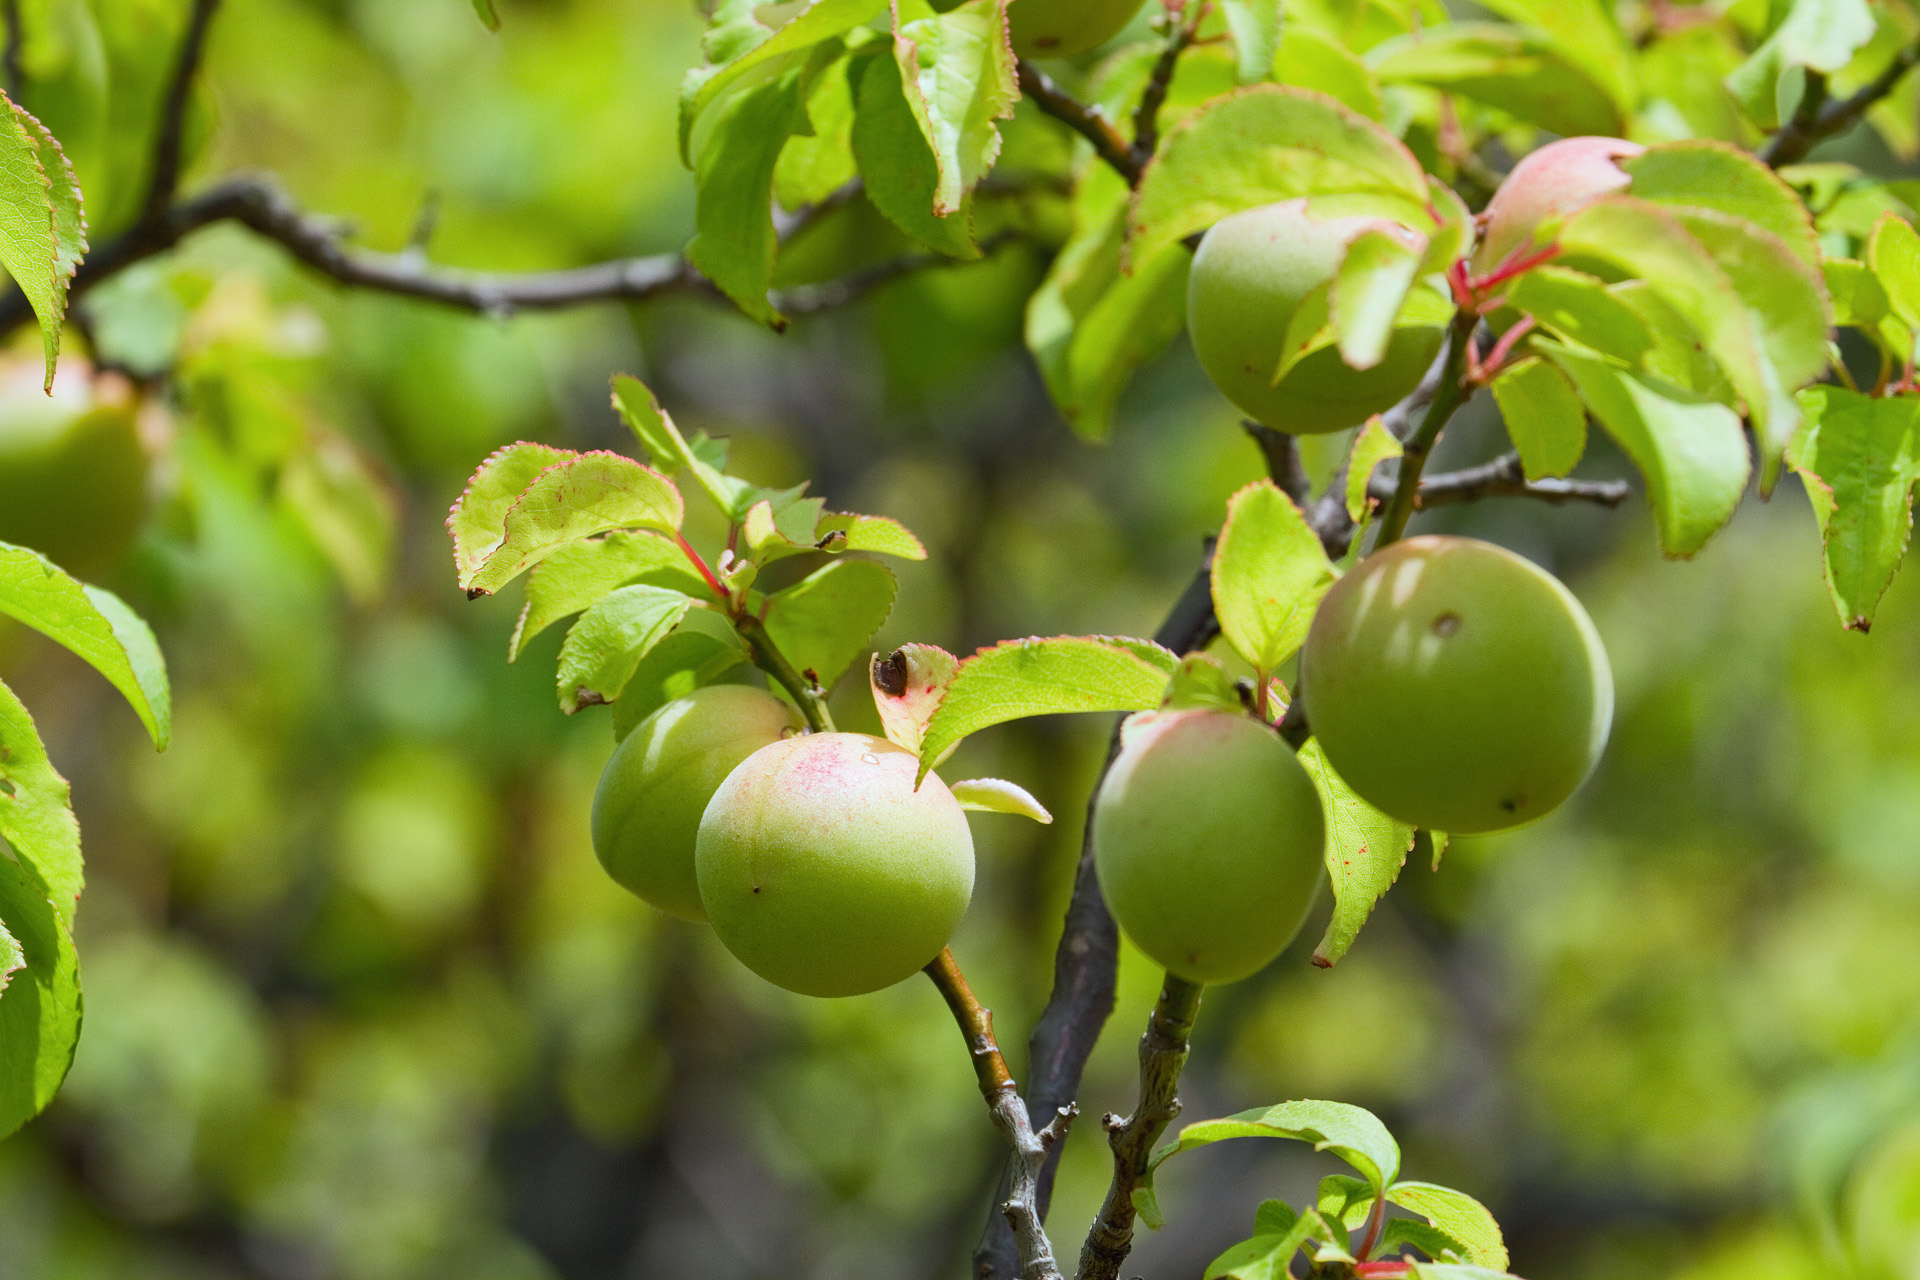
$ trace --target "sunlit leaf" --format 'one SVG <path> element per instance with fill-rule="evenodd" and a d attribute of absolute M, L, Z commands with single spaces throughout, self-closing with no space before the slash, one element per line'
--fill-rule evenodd
<path fill-rule="evenodd" d="M 820 549 L 829 552 L 860 551 L 917 561 L 926 559 L 926 549 L 917 537 L 901 523 L 888 517 L 839 512 L 827 512 L 818 519 L 814 531 Z"/>
<path fill-rule="evenodd" d="M 1797 69 L 1827 73 L 1840 72 L 1875 34 L 1876 25 L 1868 0 L 1795 0 L 1785 19 L 1749 58 L 1724 79 L 1727 88 L 1754 123 L 1767 130 L 1778 129 L 1796 102 L 1782 102 L 1785 77 Z"/>
<path fill-rule="evenodd" d="M 691 70 L 682 89 L 679 132 L 682 162 L 693 165 L 691 142 L 695 124 L 706 109 L 736 84 L 749 80 L 755 71 L 763 75 L 794 55 L 805 55 L 813 46 L 843 34 L 886 12 L 887 0 L 814 0 L 800 13 L 772 32 L 760 25 L 749 4 L 740 40 L 749 46 L 717 66 Z"/>
<path fill-rule="evenodd" d="M 973 238 L 970 200 L 944 217 L 935 212 L 942 176 L 939 163 L 909 103 L 899 63 L 892 57 L 881 55 L 854 59 L 848 73 L 856 76 L 856 112 L 849 139 L 870 202 L 890 222 L 916 242 L 936 252 L 964 260 L 981 256 Z"/>
<path fill-rule="evenodd" d="M 969 0 L 950 11 L 900 22 L 897 9 L 894 49 L 908 106 L 936 160 L 937 176 L 931 212 L 942 217 L 960 211 L 965 197 L 992 167 L 1002 147 L 997 121 L 1011 117 L 1019 94 L 1013 52 L 1007 37 L 1006 0 Z"/>
<path fill-rule="evenodd" d="M 1268 1201 L 1262 1205 L 1256 1227 L 1279 1226 L 1277 1231 L 1257 1230 L 1253 1237 L 1226 1251 L 1209 1264 L 1202 1280 L 1292 1280 L 1289 1265 L 1297 1252 L 1311 1240 L 1328 1236 L 1331 1232 L 1319 1213 L 1311 1209 L 1295 1218 L 1284 1202 Z M 1283 1226 L 1281 1210 L 1286 1210 Z"/>
<path fill-rule="evenodd" d="M 463 588 L 502 541 L 506 516 L 539 474 L 556 463 L 579 455 L 544 444 L 522 441 L 501 448 L 483 460 L 452 507 L 445 523 L 454 544 L 454 558 L 458 580 Z"/>
<path fill-rule="evenodd" d="M 599 538 L 591 538 L 561 547 L 530 569 L 525 586 L 526 600 L 509 642 L 509 660 L 516 659 L 529 641 L 554 623 L 586 609 L 615 588 L 635 583 L 666 587 L 697 598 L 712 598 L 711 589 L 691 566 L 684 552 L 675 544 L 653 534 L 616 531 Z"/>
<path fill-rule="evenodd" d="M 1303 1100 L 1245 1111 L 1220 1119 L 1199 1121 L 1182 1127 L 1171 1141 L 1155 1150 L 1148 1169 L 1150 1174 L 1173 1155 L 1224 1140 L 1249 1137 L 1283 1138 L 1311 1143 L 1316 1150 L 1331 1151 L 1361 1173 L 1377 1196 L 1398 1175 L 1400 1156 L 1398 1145 L 1381 1121 L 1367 1110 L 1344 1103 L 1316 1100 Z"/>
<path fill-rule="evenodd" d="M 25 866 L 0 856 L 0 969 L 10 969 L 0 990 L 0 1140 L 47 1107 L 69 1070 L 80 1031 L 81 1003 L 77 957 L 66 920 Z M 0 734 L 10 719 L 11 695 L 0 685 Z"/>
<path fill-rule="evenodd" d="M 1405 36 L 1377 47 L 1368 54 L 1368 64 L 1384 84 L 1415 84 L 1470 98 L 1562 135 L 1618 135 L 1627 121 L 1616 93 L 1553 43 L 1535 32 L 1500 24 L 1455 22 Z"/>
<path fill-rule="evenodd" d="M 1549 264 L 1530 270 L 1517 277 L 1507 297 L 1508 305 L 1534 318 L 1540 326 L 1560 337 L 1635 366 L 1655 343 L 1646 323 L 1633 308 L 1614 294 L 1595 276 Z"/>
<path fill-rule="evenodd" d="M 698 436 L 691 443 L 684 438 L 650 389 L 638 379 L 621 373 L 612 378 L 612 403 L 654 465 L 669 478 L 684 469 L 692 474 L 718 508 L 731 519 L 740 519 L 748 507 L 741 502 L 751 493 L 756 501 L 766 496 L 744 481 L 724 474 L 726 451 L 724 443 Z"/>
<path fill-rule="evenodd" d="M 0 611 L 56 641 L 88 662 L 125 696 L 159 750 L 165 750 L 171 734 L 171 701 L 165 663 L 150 627 L 123 602 L 105 589 L 79 583 L 38 552 L 0 542 Z"/>
<path fill-rule="evenodd" d="M 1327 35 L 1296 22 L 1286 25 L 1273 65 L 1272 78 L 1281 83 L 1325 93 L 1365 118 L 1377 121 L 1385 119 L 1386 109 L 1379 83 L 1365 62 L 1343 45 Z"/>
<path fill-rule="evenodd" d="M 569 715 L 588 702 L 603 703 L 617 700 L 645 655 L 679 623 L 693 604 L 685 594 L 666 588 L 639 584 L 615 589 L 590 607 L 568 632 L 559 655 L 558 688 L 561 709 Z"/>
<path fill-rule="evenodd" d="M 1054 820 L 1046 808 L 1026 790 L 1011 782 L 996 778 L 978 778 L 949 783 L 949 789 L 963 809 L 1024 816 L 1042 824 L 1049 824 Z"/>
<path fill-rule="evenodd" d="M 1270 77 L 1281 42 L 1283 28 L 1281 0 L 1221 0 L 1220 8 L 1234 45 L 1237 78 L 1241 84 L 1253 83 Z"/>
<path fill-rule="evenodd" d="M 1891 310 L 1913 331 L 1920 331 L 1920 236 L 1908 222 L 1894 214 L 1883 214 L 1873 228 L 1867 250 L 1867 261 L 1885 293 Z"/>
<path fill-rule="evenodd" d="M 1463 1261 L 1503 1273 L 1509 1263 L 1509 1257 L 1500 1228 L 1490 1212 L 1476 1199 L 1456 1190 L 1423 1182 L 1398 1182 L 1388 1188 L 1387 1197 L 1391 1202 L 1419 1214 L 1465 1248 Z"/>
<path fill-rule="evenodd" d="M 494 0 L 472 0 L 472 6 L 476 14 L 487 28 L 491 31 L 498 31 L 501 25 L 501 21 L 495 5 Z"/>
<path fill-rule="evenodd" d="M 1579 462 L 1586 448 L 1586 412 L 1574 387 L 1554 365 L 1533 356 L 1505 367 L 1489 386 L 1528 480 L 1566 476 Z"/>
<path fill-rule="evenodd" d="M 778 239 L 772 216 L 773 171 L 788 136 L 807 127 L 805 97 L 811 82 L 799 67 L 775 79 L 743 90 L 721 108 L 712 133 L 696 160 L 696 235 L 685 247 L 686 259 L 750 317 L 777 329 L 786 322 L 768 300 Z"/>
<path fill-rule="evenodd" d="M 1330 319 L 1343 362 L 1353 369 L 1373 369 L 1385 355 L 1397 321 L 1413 285 L 1425 248 L 1424 240 L 1410 234 L 1398 236 L 1380 227 L 1363 230 L 1349 243 L 1329 294 Z"/>
<path fill-rule="evenodd" d="M 1238 687 L 1219 659 L 1206 652 L 1193 652 L 1182 656 L 1179 666 L 1169 680 L 1164 704 L 1167 709 L 1200 708 L 1240 713 L 1246 709 Z"/>
<path fill-rule="evenodd" d="M 1315 609 L 1336 576 L 1320 541 L 1293 501 L 1268 479 L 1245 486 L 1229 499 L 1227 516 L 1216 547 L 1212 571 L 1212 591 L 1216 613 L 1225 636 L 1259 674 L 1270 674 L 1303 643 Z"/>
<path fill-rule="evenodd" d="M 818 685 L 830 689 L 842 673 L 865 652 L 868 642 L 890 616 L 896 590 L 894 575 L 884 565 L 868 560 L 842 560 L 827 564 L 809 576 L 769 597 L 764 614 L 765 627 L 778 648 L 798 672 L 811 672 Z"/>
<path fill-rule="evenodd" d="M 1875 398 L 1832 386 L 1819 386 L 1800 393 L 1807 419 L 1788 459 L 1805 480 L 1823 538 L 1825 579 L 1841 623 L 1849 629 L 1868 630 L 1878 605 L 1907 549 L 1912 525 L 1913 488 L 1920 471 L 1920 397 Z"/>
<path fill-rule="evenodd" d="M 1811 214 L 1792 188 L 1775 172 L 1748 153 L 1722 141 L 1694 139 L 1657 146 L 1617 162 L 1632 178 L 1628 194 L 1658 203 L 1701 207 L 1743 219 L 1778 237 L 1808 267 L 1817 266 L 1821 256 Z"/>
<path fill-rule="evenodd" d="M 1602 0 L 1482 0 L 1483 7 L 1511 21 L 1543 32 L 1558 53 L 1579 66 L 1591 80 L 1605 90 L 1623 113 L 1632 109 L 1638 99 L 1633 83 L 1636 54 L 1615 21 L 1609 4 Z"/>
<path fill-rule="evenodd" d="M 0 124 L 0 263 L 27 299 L 41 328 L 45 363 L 45 387 L 51 388 L 60 345 L 68 283 L 84 245 L 84 223 L 80 213 L 79 192 L 63 153 L 48 131 L 9 98 L 0 94 L 6 117 Z"/>
<path fill-rule="evenodd" d="M 870 689 L 887 738 L 905 750 L 919 753 L 927 726 L 938 707 L 948 684 L 960 664 L 959 658 L 936 646 L 909 642 L 887 655 L 875 655 L 870 665 Z"/>
<path fill-rule="evenodd" d="M 1334 771 L 1315 740 L 1308 740 L 1298 755 L 1320 796 L 1327 833 L 1325 860 L 1334 897 L 1334 913 L 1313 955 L 1313 963 L 1324 968 L 1338 962 L 1350 948 L 1378 900 L 1395 883 L 1413 843 L 1414 828 L 1386 816 L 1358 796 Z"/>
<path fill-rule="evenodd" d="M 675 537 L 685 511 L 678 491 L 664 476 L 620 454 L 594 452 L 564 458 L 541 471 L 503 514 L 501 539 L 459 583 L 471 595 L 494 593 L 522 572 L 563 547 L 615 529 L 648 529 Z"/>
<path fill-rule="evenodd" d="M 614 704 L 612 717 L 616 741 L 624 736 L 651 713 L 668 702 L 692 694 L 750 659 L 744 644 L 723 614 L 711 609 L 689 609 L 675 629 L 659 641 L 643 656 Z"/>
<path fill-rule="evenodd" d="M 1356 523 L 1361 522 L 1373 505 L 1368 496 L 1368 487 L 1376 468 L 1382 463 L 1403 456 L 1402 444 L 1385 427 L 1379 415 L 1373 415 L 1355 440 L 1348 467 L 1345 499 L 1349 515 Z"/>

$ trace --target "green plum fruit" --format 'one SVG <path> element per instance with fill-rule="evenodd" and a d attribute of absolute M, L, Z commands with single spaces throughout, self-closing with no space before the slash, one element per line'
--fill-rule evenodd
<path fill-rule="evenodd" d="M 801 727 L 803 722 L 795 708 L 762 690 L 743 685 L 711 685 L 665 704 L 634 727 L 616 748 L 603 773 L 591 809 L 594 848 L 603 866 L 616 881 L 659 909 L 692 920 L 705 920 L 695 874 L 695 845 L 702 816 L 715 791 L 737 765 L 757 751 Z"/>
<path fill-rule="evenodd" d="M 1308 722 L 1333 769 L 1366 801 L 1402 822 L 1452 834 L 1506 829 L 1539 817 L 1565 801 L 1592 771 L 1605 745 L 1613 708 L 1613 680 L 1599 636 L 1580 602 L 1553 576 L 1508 550 L 1465 537 L 1425 536 L 1399 541 L 1365 559 L 1333 586 L 1319 606 L 1302 653 L 1300 682 Z"/>
<path fill-rule="evenodd" d="M 1318 794 L 1296 755 L 1271 728 L 1245 715 L 1200 709 L 1141 713 L 1127 720 L 1120 752 L 1099 791 L 1093 817 L 1094 850 L 1100 885 L 1113 914 L 1132 942 L 1169 972 L 1196 983 L 1230 982 L 1249 976 L 1271 962 L 1298 933 L 1324 874 L 1324 824 Z"/>
<path fill-rule="evenodd" d="M 129 550 L 145 522 L 148 508 L 149 460 L 138 430 L 138 395 L 126 379 L 109 373 L 95 377 L 85 361 L 69 356 L 61 362 L 51 396 L 42 391 L 42 366 L 37 356 L 0 370 L 0 540 L 38 550 L 75 576 L 92 577 L 112 568 Z"/>
<path fill-rule="evenodd" d="M 1018 55 L 1025 58 L 1072 57 L 1093 50 L 1119 34 L 1141 8 L 1145 0 L 1012 0 L 1007 9 L 1012 46 Z"/>
<path fill-rule="evenodd" d="M 930 773 L 916 790 L 917 757 L 884 739 L 856 733 L 819 733 L 772 743 L 746 759 L 720 784 L 700 824 L 696 860 L 700 896 L 720 941 L 754 973 L 788 990 L 813 996 L 846 996 L 875 991 L 909 977 L 939 955 L 968 908 L 974 879 L 974 850 L 965 814 L 945 784 Z"/>
<path fill-rule="evenodd" d="M 1294 199 L 1229 215 L 1207 231 L 1194 258 L 1188 286 L 1188 326 L 1198 361 L 1221 392 L 1245 413 L 1271 428 L 1301 435 L 1343 430 L 1396 403 L 1417 385 L 1440 348 L 1450 307 L 1423 285 L 1413 289 L 1380 363 L 1363 370 L 1347 366 L 1335 344 L 1323 337 L 1274 384 L 1291 322 L 1303 307 L 1325 308 L 1327 292 L 1351 241 L 1367 230 L 1383 231 L 1417 248 L 1419 238 L 1392 219 L 1369 215 L 1314 217 L 1306 199 Z"/>
<path fill-rule="evenodd" d="M 1530 247 L 1543 227 L 1563 220 L 1602 196 L 1624 190 L 1631 181 L 1616 161 L 1642 153 L 1642 146 L 1619 138 L 1584 136 L 1557 141 L 1533 151 L 1518 162 L 1494 194 L 1484 214 L 1485 231 L 1471 264 L 1476 275 L 1488 274 L 1513 255 Z"/>

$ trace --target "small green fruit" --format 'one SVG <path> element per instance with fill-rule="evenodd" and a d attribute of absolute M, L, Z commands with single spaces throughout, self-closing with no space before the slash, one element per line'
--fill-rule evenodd
<path fill-rule="evenodd" d="M 1013 49 L 1022 58 L 1048 58 L 1073 57 L 1099 47 L 1119 33 L 1141 8 L 1144 0 L 1012 0 L 1007 9 Z"/>
<path fill-rule="evenodd" d="M 1366 215 L 1314 218 L 1306 199 L 1295 199 L 1237 213 L 1221 220 L 1207 232 L 1194 259 L 1188 287 L 1188 323 L 1195 354 L 1217 388 L 1240 409 L 1270 428 L 1303 435 L 1346 429 L 1393 405 L 1416 386 L 1436 355 L 1444 333 L 1446 307 L 1417 286 L 1379 364 L 1361 371 L 1348 366 L 1331 343 L 1311 349 L 1274 385 L 1290 324 L 1304 305 L 1325 310 L 1325 294 L 1352 240 L 1363 232 L 1377 229 L 1415 246 L 1418 238 L 1390 218 Z"/>
<path fill-rule="evenodd" d="M 61 364 L 51 398 L 42 391 L 42 371 L 38 358 L 0 372 L 0 540 L 38 550 L 75 576 L 93 577 L 113 567 L 127 552 L 147 518 L 149 461 L 138 434 L 136 392 L 118 375 L 93 376 L 84 362 L 70 356 Z"/>
<path fill-rule="evenodd" d="M 1584 136 L 1561 140 L 1537 149 L 1520 160 L 1495 192 L 1484 214 L 1486 231 L 1472 261 L 1473 272 L 1481 276 L 1495 269 L 1515 253 L 1531 246 L 1541 225 L 1569 217 L 1598 198 L 1627 188 L 1631 180 L 1615 161 L 1642 153 L 1642 146 L 1619 138 Z"/>
<path fill-rule="evenodd" d="M 740 762 L 804 724 L 795 708 L 764 691 L 743 685 L 712 685 L 665 704 L 634 727 L 616 748 L 602 775 L 591 810 L 594 848 L 603 866 L 616 881 L 659 909 L 692 920 L 705 920 L 695 875 L 695 845 L 701 818 L 714 792 Z"/>
<path fill-rule="evenodd" d="M 1097 796 L 1093 822 L 1095 860 L 1102 890 L 1117 921 L 1137 946 L 1171 973 L 1198 983 L 1228 982 L 1249 976 L 1269 963 L 1298 933 L 1324 873 L 1324 827 L 1320 800 L 1303 766 L 1275 732 L 1249 717 L 1219 711 L 1183 710 L 1137 714 L 1125 724 L 1122 749 Z"/>
<path fill-rule="evenodd" d="M 717 790 L 700 824 L 696 863 L 701 898 L 720 940 L 749 970 L 788 990 L 815 996 L 847 996 L 878 990 L 909 977 L 941 953 L 968 908 L 974 877 L 973 845 L 964 813 L 944 784 L 930 773 L 916 791 L 917 757 L 885 740 L 855 733 L 826 733 L 788 739 L 762 748 L 733 771 Z"/>
<path fill-rule="evenodd" d="M 1363 798 L 1395 819 L 1429 829 L 1462 834 L 1504 829 L 1538 818 L 1565 801 L 1593 770 L 1606 743 L 1613 707 L 1613 682 L 1602 643 L 1582 605 L 1557 579 L 1519 556 L 1487 543 L 1465 538 L 1426 536 L 1400 541 L 1369 557 L 1334 585 L 1320 604 L 1302 654 L 1301 691 L 1309 723 L 1334 770 Z"/>

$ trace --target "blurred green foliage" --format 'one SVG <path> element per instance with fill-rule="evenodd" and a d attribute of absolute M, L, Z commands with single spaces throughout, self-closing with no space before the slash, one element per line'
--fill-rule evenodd
<path fill-rule="evenodd" d="M 1260 458 L 1179 345 L 1123 401 L 1110 445 L 1081 444 L 1059 423 L 1020 344 L 1021 308 L 1043 265 L 1032 249 L 904 280 L 778 338 L 698 300 L 495 322 L 332 288 L 238 231 L 220 228 L 120 277 L 83 306 L 97 357 L 155 382 L 144 420 L 162 499 L 141 545 L 108 581 L 158 627 L 176 679 L 177 733 L 164 757 L 79 663 L 19 629 L 0 630 L 0 671 L 35 711 L 85 827 L 90 884 L 79 922 L 89 1017 L 71 1082 L 51 1112 L 0 1147 L 0 1278 L 34 1280 L 958 1276 L 1000 1161 L 957 1036 L 933 990 L 916 984 L 837 1003 L 787 996 L 741 971 L 702 928 L 656 915 L 603 876 L 587 839 L 588 799 L 612 740 L 603 710 L 564 720 L 552 709 L 553 631 L 505 664 L 514 605 L 454 590 L 440 518 L 478 458 L 513 438 L 617 448 L 606 374 L 643 374 L 685 426 L 731 436 L 742 473 L 904 520 L 928 543 L 879 639 L 969 648 L 1011 635 L 1151 631 L 1236 487 L 1260 474 Z M 1920 586 L 1899 579 L 1870 636 L 1840 633 L 1822 589 L 1814 521 L 1792 481 L 1689 564 L 1661 561 L 1645 516 L 1496 504 L 1422 519 L 1511 544 L 1567 576 L 1595 612 L 1619 680 L 1619 719 L 1602 773 L 1567 810 L 1534 829 L 1452 846 L 1438 872 L 1414 865 L 1351 955 L 1330 972 L 1306 964 L 1318 928 L 1263 976 L 1210 994 L 1186 1088 L 1190 1116 L 1292 1097 L 1333 1096 L 1380 1110 L 1408 1146 L 1408 1168 L 1480 1194 L 1505 1224 L 1517 1271 L 1538 1280 L 1814 1280 L 1849 1253 L 1892 1278 L 1920 1269 Z M 249 0 L 223 9 L 189 136 L 197 175 L 264 167 L 378 248 L 400 249 L 430 205 L 436 260 L 530 270 L 681 246 L 692 228 L 691 180 L 675 158 L 674 97 L 702 24 L 685 0 L 524 0 L 494 36 L 455 0 Z M 981 890 L 955 947 L 1014 1045 L 1044 999 L 1083 806 L 1109 726 L 1099 717 L 1006 726 L 967 742 L 950 773 L 1014 778 L 1061 817 L 1054 827 L 980 816 Z M 137 207 L 148 125 L 184 8 L 171 0 L 24 0 L 26 101 L 69 144 L 101 242 Z M 1196 1274 L 1269 1194 L 1305 1194 L 1325 1163 L 1297 1152 L 1220 1150 L 1161 1180 L 1171 1226 L 1143 1242 L 1135 1266 L 1151 1274 Z M 1740 56 L 1710 27 L 1662 45 L 1659 74 L 1683 129 L 1737 131 L 1711 80 Z M 1159 975 L 1130 952 L 1120 1002 L 1082 1091 L 1086 1116 L 1131 1105 L 1134 1043 Z M 1105 1150 L 1083 1120 L 1053 1210 L 1065 1244 L 1105 1191 Z M 1460 461 L 1492 452 L 1491 422 L 1464 418 L 1446 447 Z M 857 675 L 834 698 L 843 727 L 876 727 Z"/>

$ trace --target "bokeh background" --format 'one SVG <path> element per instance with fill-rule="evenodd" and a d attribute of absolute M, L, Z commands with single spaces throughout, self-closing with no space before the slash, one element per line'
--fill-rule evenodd
<path fill-rule="evenodd" d="M 656 915 L 601 874 L 588 843 L 588 800 L 613 740 L 604 708 L 562 717 L 551 687 L 558 628 L 506 662 L 517 597 L 467 602 L 455 588 L 442 516 L 479 458 L 511 439 L 631 449 L 606 402 L 610 372 L 643 376 L 683 424 L 731 436 L 742 473 L 907 522 L 933 556 L 898 568 L 900 601 L 876 645 L 925 640 L 959 651 L 1027 633 L 1150 633 L 1259 457 L 1179 341 L 1127 392 L 1109 445 L 1083 444 L 1058 420 L 1020 343 L 1021 306 L 1046 264 L 1030 246 L 901 281 L 776 337 L 701 299 L 495 321 L 333 288 L 237 229 L 211 229 L 89 298 L 66 377 L 90 350 L 144 387 L 156 502 L 137 548 L 103 577 L 156 624 L 175 679 L 176 742 L 157 756 L 115 694 L 73 658 L 15 627 L 0 633 L 0 673 L 34 711 L 82 819 L 90 882 L 78 921 L 89 1016 L 72 1077 L 53 1110 L 0 1146 L 0 1276 L 7 1280 L 612 1280 L 616 1277 L 961 1277 L 1001 1156 L 950 1019 L 926 984 L 830 1003 L 777 992 L 732 963 L 705 929 Z M 1262 976 L 1208 993 L 1184 1090 L 1190 1118 L 1309 1095 L 1374 1107 L 1404 1140 L 1408 1175 L 1464 1187 L 1494 1207 L 1529 1280 L 1813 1280 L 1851 1256 L 1895 1277 L 1920 1273 L 1920 588 L 1909 571 L 1869 635 L 1842 633 L 1822 589 L 1814 518 L 1791 481 L 1688 564 L 1663 562 L 1639 497 L 1617 512 L 1497 502 L 1419 520 L 1500 540 L 1560 572 L 1590 606 L 1612 656 L 1621 699 L 1607 762 L 1575 803 L 1536 828 L 1454 845 L 1438 870 L 1411 864 L 1349 957 L 1329 972 L 1306 963 L 1319 924 Z M 431 208 L 436 261 L 534 270 L 679 247 L 691 232 L 692 182 L 674 154 L 675 93 L 702 26 L 689 0 L 514 0 L 494 36 L 462 0 L 230 0 L 218 18 L 192 132 L 195 177 L 262 168 L 373 247 L 399 250 Z M 1040 1006 L 1107 716 L 1008 725 L 968 741 L 949 773 L 1014 778 L 1052 808 L 1053 827 L 975 814 L 981 888 L 955 950 L 1014 1047 Z M 98 242 L 137 205 L 149 121 L 186 6 L 177 0 L 26 0 L 25 97 L 76 153 Z M 1332 1162 L 1282 1144 L 1236 1143 L 1187 1157 L 1161 1180 L 1171 1225 L 1144 1238 L 1129 1273 L 1189 1277 L 1245 1233 L 1261 1198 L 1306 1195 Z M 1117 1012 L 1092 1062 L 1051 1223 L 1070 1255 L 1106 1184 L 1097 1114 L 1131 1105 L 1134 1046 L 1157 976 L 1130 953 Z M 1499 451 L 1499 424 L 1481 413 L 1449 432 L 1454 462 Z M 834 698 L 844 727 L 875 721 L 857 674 Z M 1597 439 L 1592 474 L 1624 473 Z"/>

